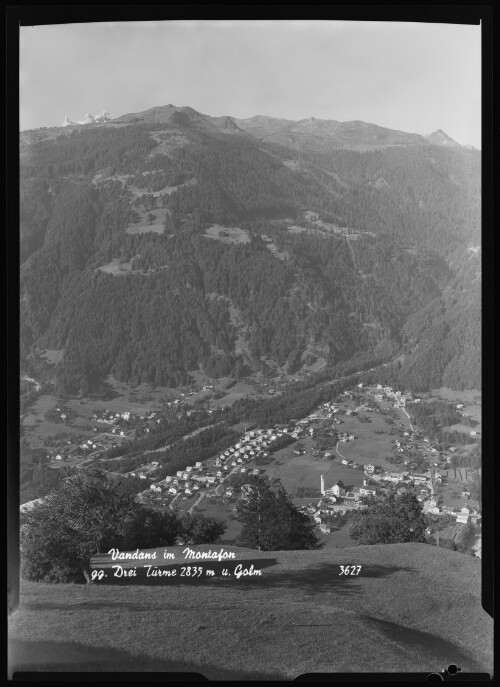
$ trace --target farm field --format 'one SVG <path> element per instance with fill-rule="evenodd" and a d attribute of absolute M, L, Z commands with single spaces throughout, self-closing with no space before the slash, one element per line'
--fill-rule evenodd
<path fill-rule="evenodd" d="M 256 393 L 255 387 L 247 382 L 238 382 L 228 389 L 226 395 L 218 399 L 215 399 L 210 402 L 210 408 L 217 408 L 231 405 L 236 401 L 244 397 L 250 396 Z"/>
<path fill-rule="evenodd" d="M 25 421 L 23 424 L 29 425 L 34 424 L 37 420 L 42 419 L 46 412 L 58 404 L 58 400 L 56 396 L 49 394 L 38 397 L 32 404 L 29 410 L 25 415 Z"/>
<path fill-rule="evenodd" d="M 481 398 L 482 396 L 481 391 L 476 389 L 459 391 L 453 390 L 446 387 L 442 387 L 440 388 L 431 390 L 430 395 L 439 398 L 446 400 L 453 401 L 457 403 L 461 402 L 468 405 L 472 405 L 477 401 L 481 402 Z"/>
<path fill-rule="evenodd" d="M 369 423 L 362 423 L 355 417 L 346 417 L 340 427 L 341 431 L 353 434 L 356 438 L 352 441 L 339 444 L 339 450 L 342 456 L 357 463 L 364 465 L 371 463 L 391 470 L 395 467 L 385 459 L 392 453 L 393 447 L 391 442 L 395 438 L 389 433 L 392 426 L 386 424 L 383 417 L 377 414 L 365 413 L 373 421 Z M 384 433 L 376 434 L 377 429 Z"/>
<path fill-rule="evenodd" d="M 57 423 L 53 423 L 45 421 L 40 421 L 40 424 L 29 427 L 28 435 L 29 439 L 30 447 L 34 449 L 43 448 L 48 437 L 60 434 L 65 434 L 68 440 L 72 439 L 81 434 L 86 436 L 91 437 L 91 433 L 86 432 L 75 428 L 73 431 L 66 425 Z"/>
<path fill-rule="evenodd" d="M 87 402 L 82 405 L 79 399 L 73 399 L 66 402 L 66 405 L 83 417 L 91 417 L 93 413 L 93 409 L 104 410 L 108 410 L 114 413 L 119 413 L 128 411 L 139 414 L 150 412 L 154 408 L 164 399 L 168 401 L 175 397 L 174 392 L 166 387 L 158 387 L 152 391 L 146 384 L 142 384 L 134 388 L 124 383 L 118 381 L 113 376 L 109 375 L 105 380 L 115 397 L 105 400 L 89 398 L 83 399 Z"/>
<path fill-rule="evenodd" d="M 174 506 L 178 508 L 182 512 L 187 512 L 193 505 L 198 497 L 198 494 L 196 494 L 191 497 L 185 498 L 180 497 L 175 500 Z"/>
<path fill-rule="evenodd" d="M 444 431 L 454 432 L 455 431 L 461 432 L 468 435 L 473 431 L 479 434 L 481 433 L 481 426 L 479 423 L 477 426 L 471 427 L 461 423 L 456 423 L 458 424 L 451 425 L 445 428 L 444 427 Z"/>
<path fill-rule="evenodd" d="M 384 416 L 378 413 L 363 411 L 363 415 L 367 416 L 372 422 L 362 423 L 357 416 L 348 416 L 342 411 L 337 414 L 342 420 L 342 424 L 338 427 L 339 431 L 353 434 L 356 438 L 345 443 L 339 443 L 338 451 L 347 459 L 359 464 L 364 465 L 371 463 L 392 471 L 397 468 L 386 459 L 393 451 L 392 441 L 398 436 L 390 434 L 392 428 L 405 430 L 409 430 L 409 420 L 405 417 L 394 421 L 394 424 L 387 424 Z"/>
<path fill-rule="evenodd" d="M 61 434 L 67 435 L 68 439 L 79 434 L 89 437 L 93 436 L 93 433 L 63 422 L 53 422 L 45 419 L 45 415 L 49 410 L 58 406 L 59 400 L 54 395 L 42 395 L 32 405 L 30 409 L 23 417 L 22 423 L 29 440 L 31 448 L 43 448 L 46 440 L 50 436 Z"/>
<path fill-rule="evenodd" d="M 298 487 L 317 489 L 318 499 L 320 495 L 320 475 L 324 475 L 326 488 L 330 488 L 339 480 L 343 481 L 346 486 L 363 486 L 363 473 L 359 470 L 352 470 L 343 465 L 338 461 L 333 461 L 308 453 L 298 456 L 292 455 L 293 444 L 275 453 L 273 462 L 269 465 L 261 466 L 268 477 L 280 479 L 285 489 L 293 496 L 297 495 Z"/>
<path fill-rule="evenodd" d="M 191 378 L 193 383 L 201 387 L 202 387 L 208 384 L 213 384 L 213 379 L 200 370 L 191 370 L 187 372 Z"/>
<path fill-rule="evenodd" d="M 327 365 L 327 362 L 325 358 L 321 357 L 319 357 L 315 362 L 308 366 L 307 365 L 303 366 L 308 370 L 312 372 L 317 372 L 323 368 Z"/>

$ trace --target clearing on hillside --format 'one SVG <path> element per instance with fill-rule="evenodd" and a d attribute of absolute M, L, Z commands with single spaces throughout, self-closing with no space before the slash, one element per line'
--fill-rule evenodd
<path fill-rule="evenodd" d="M 64 348 L 59 349 L 48 349 L 40 356 L 43 358 L 50 364 L 56 364 L 60 363 L 63 357 L 64 353 Z"/>
<path fill-rule="evenodd" d="M 165 229 L 164 225 L 167 212 L 167 208 L 160 208 L 158 209 L 154 209 L 148 212 L 142 209 L 138 210 L 139 217 L 138 221 L 129 225 L 126 229 L 126 234 L 135 234 L 150 233 L 152 232 L 160 234 L 164 233 Z M 148 214 L 152 214 L 153 218 L 150 223 L 148 219 Z"/>
<path fill-rule="evenodd" d="M 166 130 L 149 132 L 151 136 L 158 145 L 150 152 L 148 157 L 152 157 L 157 154 L 166 155 L 168 156 L 174 149 L 182 147 L 189 144 L 189 139 L 183 134 L 181 130 L 170 129 Z"/>
<path fill-rule="evenodd" d="M 114 276 L 125 276 L 133 273 L 132 268 L 131 262 L 123 262 L 118 258 L 113 258 L 110 262 L 95 269 Z"/>
<path fill-rule="evenodd" d="M 238 227 L 227 227 L 216 224 L 214 224 L 206 230 L 204 236 L 221 241 L 225 243 L 231 243 L 235 244 L 248 243 L 250 242 L 250 238 L 247 232 Z"/>

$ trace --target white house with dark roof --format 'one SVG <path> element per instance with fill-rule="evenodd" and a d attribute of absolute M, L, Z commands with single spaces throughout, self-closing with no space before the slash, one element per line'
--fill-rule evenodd
<path fill-rule="evenodd" d="M 346 492 L 345 487 L 345 486 L 341 480 L 339 480 L 331 489 L 331 490 L 335 496 L 344 496 Z"/>

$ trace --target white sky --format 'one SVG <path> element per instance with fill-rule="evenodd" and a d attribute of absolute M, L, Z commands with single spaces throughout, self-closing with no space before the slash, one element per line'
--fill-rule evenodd
<path fill-rule="evenodd" d="M 74 121 L 106 109 L 115 117 L 165 104 L 188 105 L 210 116 L 229 115 L 242 118 L 260 114 L 293 119 L 312 117 L 342 121 L 361 120 L 400 130 L 425 134 L 440 128 L 460 143 L 481 147 L 481 42 L 479 26 L 380 22 L 306 21 L 192 21 L 70 24 L 49 26 L 20 27 L 20 129 L 60 125 L 67 114 Z"/>

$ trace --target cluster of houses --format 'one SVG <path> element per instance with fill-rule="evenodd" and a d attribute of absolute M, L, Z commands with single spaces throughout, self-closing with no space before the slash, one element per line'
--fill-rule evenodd
<path fill-rule="evenodd" d="M 165 421 L 174 413 L 174 417 L 181 418 L 183 410 L 188 416 L 195 412 L 192 408 L 185 409 L 189 407 L 186 401 L 201 391 L 214 391 L 214 385 L 206 385 L 202 387 L 197 387 L 186 393 L 180 392 L 176 398 L 164 403 L 164 406 L 154 411 L 146 412 L 141 415 L 135 414 L 129 411 L 119 413 L 108 410 L 94 412 L 92 419 L 98 423 L 112 425 L 111 433 L 124 436 L 126 429 L 134 428 L 147 434 L 151 432 L 153 428 Z M 95 426 L 94 431 L 99 429 Z"/>
<path fill-rule="evenodd" d="M 455 508 L 451 506 L 441 504 L 440 499 L 436 496 L 431 496 L 427 503 L 427 513 L 438 516 L 439 515 L 454 517 L 457 523 L 467 524 L 469 522 L 476 525 L 481 522 L 482 515 L 477 507 L 465 505 L 460 508 Z M 461 497 L 466 501 L 470 497 L 466 495 Z M 423 498 L 429 498 L 428 494 Z M 463 494 L 467 494 L 467 492 L 463 492 Z"/>
<path fill-rule="evenodd" d="M 338 413 L 339 410 L 333 402 L 326 402 L 319 408 L 317 412 L 313 414 L 315 418 L 322 419 L 332 419 L 334 414 Z"/>
<path fill-rule="evenodd" d="M 414 399 L 412 394 L 408 392 L 404 394 L 398 390 L 394 391 L 389 387 L 385 387 L 384 392 L 387 398 L 394 397 L 394 407 L 405 407 L 406 403 L 414 401 L 418 403 L 422 400 L 418 398 Z"/>
<path fill-rule="evenodd" d="M 478 508 L 465 505 L 458 509 L 446 504 L 442 503 L 442 499 L 435 492 L 435 487 L 444 483 L 448 476 L 448 471 L 431 468 L 424 474 L 409 473 L 408 477 L 413 483 L 416 490 L 420 487 L 417 495 L 417 499 L 424 504 L 426 512 L 435 515 L 445 515 L 455 517 L 457 523 L 466 523 L 470 521 L 475 525 L 482 518 Z M 461 499 L 467 502 L 470 498 L 470 492 L 463 490 L 461 494 Z"/>
<path fill-rule="evenodd" d="M 377 491 L 376 487 L 368 485 L 367 478 L 363 479 L 363 486 L 359 487 L 348 487 L 340 480 L 330 488 L 326 489 L 324 483 L 324 478 L 321 474 L 321 493 L 323 497 L 327 497 L 333 504 L 341 500 L 346 505 L 352 507 L 361 507 L 360 499 L 364 496 L 376 495 Z"/>
<path fill-rule="evenodd" d="M 400 441 L 397 439 L 393 440 L 394 454 L 402 454 L 403 462 L 406 466 L 413 468 L 417 466 L 406 454 L 417 451 L 428 461 L 435 467 L 443 466 L 450 463 L 452 459 L 451 455 L 444 456 L 440 459 L 438 448 L 430 442 L 428 437 L 422 437 L 421 434 L 415 431 L 403 431 Z M 455 447 L 450 447 L 450 452 L 453 453 L 456 451 Z"/>
<path fill-rule="evenodd" d="M 261 455 L 268 456 L 271 445 L 276 441 L 278 437 L 283 435 L 283 430 L 263 430 L 257 429 L 245 433 L 235 445 L 230 447 L 216 459 L 216 467 L 227 469 L 231 466 L 235 467 L 240 464 L 250 461 Z"/>
<path fill-rule="evenodd" d="M 424 505 L 425 512 L 434 515 L 447 515 L 455 517 L 457 523 L 466 523 L 470 521 L 475 525 L 482 518 L 478 508 L 466 505 L 458 509 L 442 503 L 442 499 L 435 493 L 435 487 L 443 484 L 446 479 L 448 474 L 446 470 L 436 470 L 432 468 L 425 473 L 408 472 L 398 473 L 383 472 L 380 476 L 381 481 L 397 483 L 401 482 L 404 485 L 412 485 L 417 495 L 417 500 Z M 461 498 L 466 501 L 470 498 L 470 492 L 464 490 L 461 494 Z M 366 469 L 373 466 L 365 466 L 365 470 L 370 472 Z"/>
<path fill-rule="evenodd" d="M 377 383 L 374 395 L 375 400 L 381 402 L 384 398 L 389 400 L 393 403 L 394 407 L 405 407 L 407 402 L 420 402 L 421 398 L 414 398 L 412 394 L 408 392 L 403 394 L 401 391 L 395 391 L 389 386 L 384 386 Z"/>
<path fill-rule="evenodd" d="M 141 420 L 141 421 L 148 420 L 154 420 L 159 423 L 162 418 L 155 419 L 159 412 L 153 411 L 148 414 L 140 415 L 132 414 L 129 410 L 121 413 L 114 413 L 111 411 L 104 411 L 100 414 L 95 412 L 92 419 L 97 422 L 113 425 L 123 425 L 124 421 L 126 423 Z"/>
<path fill-rule="evenodd" d="M 245 467 L 245 464 L 250 462 L 261 456 L 267 457 L 272 449 L 275 441 L 285 433 L 285 429 L 279 429 L 278 428 L 265 430 L 257 429 L 246 432 L 235 445 L 228 448 L 216 458 L 215 464 L 218 469 L 216 474 L 221 477 L 231 469 L 240 468 L 239 472 L 244 474 L 255 475 L 261 474 L 258 468 L 249 469 Z M 234 494 L 234 487 L 228 487 L 223 494 L 230 499 Z"/>
<path fill-rule="evenodd" d="M 131 420 L 131 413 L 127 411 L 122 413 L 114 413 L 109 410 L 100 411 L 94 411 L 92 418 L 94 421 L 103 424 L 114 425 L 118 424 L 122 420 L 127 422 Z"/>
<path fill-rule="evenodd" d="M 126 477 L 137 477 L 141 479 L 152 478 L 154 477 L 154 475 L 161 467 L 158 461 L 153 461 L 150 463 L 142 466 L 124 475 Z"/>
<path fill-rule="evenodd" d="M 425 512 L 434 515 L 448 515 L 454 517 L 457 523 L 467 523 L 478 524 L 482 518 L 478 508 L 466 505 L 458 509 L 445 505 L 440 504 L 440 500 L 434 493 L 431 474 L 403 473 L 394 473 L 382 472 L 380 479 L 383 482 L 391 482 L 395 484 L 400 484 L 399 493 L 410 488 L 418 492 L 417 499 L 425 505 Z M 323 521 L 325 514 L 330 515 L 332 511 L 339 511 L 343 513 L 353 509 L 359 509 L 365 507 L 361 500 L 365 496 L 375 496 L 380 490 L 380 486 L 369 484 L 367 479 L 363 479 L 363 485 L 359 487 L 347 486 L 340 480 L 330 488 L 325 488 L 324 478 L 322 474 L 320 487 L 322 498 L 315 508 L 312 504 L 303 508 L 304 512 L 309 512 L 323 533 L 329 531 L 329 525 Z M 369 465 L 366 472 L 368 477 L 373 474 L 375 466 Z M 462 498 L 467 501 L 470 497 L 470 492 L 462 491 Z M 437 484 L 441 482 L 442 477 L 438 475 L 436 479 Z"/>
<path fill-rule="evenodd" d="M 239 468 L 239 472 L 254 475 L 261 474 L 258 468 L 248 469 L 244 465 L 262 455 L 268 456 L 273 443 L 284 434 L 285 430 L 263 430 L 257 429 L 245 433 L 236 444 L 229 447 L 215 459 L 216 472 L 212 472 L 200 462 L 196 462 L 194 466 L 188 466 L 183 470 L 177 471 L 176 475 L 168 475 L 160 482 L 152 484 L 150 490 L 157 492 L 165 492 L 171 495 L 181 494 L 189 497 L 203 489 L 210 489 L 222 483 L 229 472 Z M 225 496 L 230 497 L 234 496 L 234 488 L 229 487 L 224 492 Z M 146 477 L 143 471 L 138 473 L 138 477 Z M 157 468 L 158 463 L 151 463 L 152 468 Z"/>
<path fill-rule="evenodd" d="M 192 466 L 188 466 L 183 470 L 177 471 L 176 475 L 168 475 L 164 480 L 151 484 L 150 491 L 172 495 L 181 495 L 189 497 L 203 489 L 210 489 L 222 483 L 229 472 L 238 471 L 243 474 L 258 475 L 261 471 L 257 468 L 250 469 L 244 466 L 259 457 L 267 457 L 274 447 L 273 445 L 278 439 L 286 434 L 293 439 L 298 439 L 307 434 L 312 435 L 312 429 L 307 426 L 321 415 L 317 413 L 312 413 L 307 417 L 298 421 L 292 420 L 288 427 L 276 426 L 272 429 L 256 429 L 245 432 L 235 444 L 230 446 L 215 459 L 215 472 L 209 472 L 207 466 L 199 462 Z M 159 464 L 153 462 L 150 466 L 127 474 L 145 479 Z M 229 486 L 225 491 L 223 495 L 229 498 L 234 495 L 234 488 Z"/>
<path fill-rule="evenodd" d="M 309 425 L 315 421 L 328 419 L 332 421 L 332 424 L 340 424 L 342 421 L 334 416 L 339 410 L 333 402 L 326 402 L 316 410 L 312 412 L 307 416 L 300 420 L 292 420 L 288 427 L 285 428 L 281 431 L 288 433 L 291 437 L 296 439 L 300 437 L 300 435 L 307 435 L 307 431 L 311 437 L 314 433 L 314 428 Z"/>
<path fill-rule="evenodd" d="M 91 440 L 89 438 L 88 440 L 83 442 L 84 443 L 79 444 L 80 449 L 87 451 L 96 450 L 98 445 Z"/>
<path fill-rule="evenodd" d="M 52 461 L 61 461 L 63 460 L 76 450 L 80 454 L 83 450 L 86 454 L 103 449 L 102 444 L 97 443 L 91 439 L 85 439 L 81 435 L 75 439 L 66 440 L 64 443 L 64 448 L 62 448 L 64 442 L 57 442 L 58 446 L 56 450 L 49 452 L 46 457 Z"/>
<path fill-rule="evenodd" d="M 372 464 L 367 464 L 362 467 L 367 476 L 372 477 L 378 481 L 395 484 L 402 483 L 409 483 L 411 482 L 415 484 L 427 483 L 429 479 L 429 476 L 416 473 L 409 471 L 397 472 L 385 470 L 379 466 Z"/>
<path fill-rule="evenodd" d="M 217 485 L 221 480 L 221 478 L 206 470 L 201 462 L 196 462 L 194 466 L 188 466 L 183 470 L 177 471 L 175 475 L 170 475 L 166 476 L 162 483 L 157 483 L 156 488 L 165 488 L 168 494 L 172 495 L 183 494 L 187 496 L 191 496 L 200 490 L 201 487 L 209 488 Z"/>
<path fill-rule="evenodd" d="M 366 479 L 363 482 L 363 486 L 357 487 L 347 486 L 340 480 L 330 488 L 325 488 L 324 481 L 324 477 L 322 474 L 321 479 L 321 500 L 316 504 L 312 503 L 305 506 L 299 506 L 299 510 L 311 516 L 323 534 L 331 533 L 329 522 L 333 514 L 343 514 L 356 509 L 361 509 L 366 507 L 362 502 L 362 497 L 377 494 L 377 488 L 369 485 Z"/>
<path fill-rule="evenodd" d="M 345 514 L 346 510 L 334 509 L 333 504 L 321 500 L 318 505 L 311 504 L 304 506 L 299 506 L 298 510 L 303 513 L 312 517 L 315 523 L 318 525 L 321 532 L 327 534 L 331 531 L 330 525 L 324 520 L 329 520 L 334 512 L 340 512 L 341 514 Z"/>

